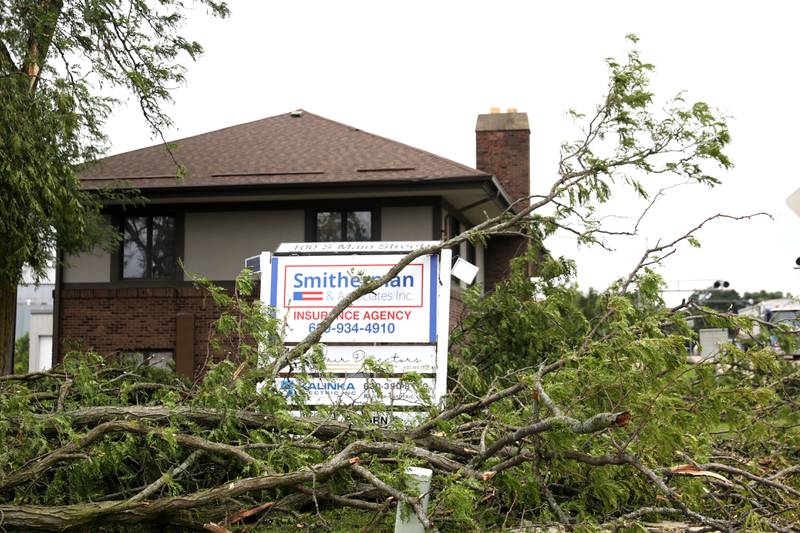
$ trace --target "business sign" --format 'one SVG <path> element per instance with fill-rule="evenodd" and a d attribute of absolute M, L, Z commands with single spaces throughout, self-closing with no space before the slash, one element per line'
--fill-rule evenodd
<path fill-rule="evenodd" d="M 340 314 L 321 336 L 321 343 L 436 343 L 437 322 L 438 257 L 424 256 L 413 261 L 382 287 L 361 297 Z M 299 343 L 317 327 L 343 298 L 369 280 L 380 278 L 402 259 L 402 255 L 342 256 L 276 256 L 272 258 L 271 275 L 270 306 L 276 309 L 277 315 L 285 324 L 285 343 Z"/>
<path fill-rule="evenodd" d="M 412 261 L 384 285 L 356 300 L 339 314 L 322 335 L 320 341 L 325 368 L 303 367 L 296 361 L 282 369 L 275 381 L 276 388 L 289 399 L 304 396 L 306 405 L 363 405 L 378 402 L 398 409 L 389 414 L 377 413 L 377 423 L 384 424 L 387 416 L 410 421 L 418 416 L 427 396 L 436 404 L 446 393 L 449 320 L 451 251 L 443 249 L 439 254 L 422 256 Z M 247 260 L 252 269 L 260 273 L 261 301 L 272 308 L 277 317 L 283 321 L 283 341 L 290 346 L 301 342 L 324 321 L 341 300 L 368 281 L 382 277 L 411 251 L 423 249 L 437 244 L 429 241 L 397 242 L 309 243 L 283 243 L 276 253 L 265 252 Z M 421 374 L 426 393 L 421 396 L 401 375 L 410 372 Z M 381 369 L 368 365 L 368 360 L 377 363 Z M 381 375 L 371 379 L 370 374 Z"/>
<path fill-rule="evenodd" d="M 436 347 L 432 345 L 371 346 L 361 345 L 322 345 L 325 372 L 350 374 L 368 372 L 367 361 L 372 361 L 386 368 L 391 373 L 399 373 L 416 372 L 421 374 L 436 373 Z M 299 368 L 295 367 L 285 367 L 281 373 L 297 372 Z M 308 372 L 318 372 L 324 369 L 313 368 L 304 368 Z"/>
<path fill-rule="evenodd" d="M 306 381 L 291 377 L 279 377 L 275 379 L 276 388 L 290 400 L 304 390 L 307 403 L 313 405 L 362 405 L 375 402 L 379 402 L 387 406 L 406 407 L 420 407 L 426 404 L 425 400 L 411 384 L 396 377 L 390 378 L 327 378 L 311 376 Z M 423 378 L 422 387 L 426 390 L 429 398 L 433 398 L 434 384 L 434 378 Z"/>

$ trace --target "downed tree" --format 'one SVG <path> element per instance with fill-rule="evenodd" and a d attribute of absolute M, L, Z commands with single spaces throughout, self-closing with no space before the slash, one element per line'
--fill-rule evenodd
<path fill-rule="evenodd" d="M 763 349 L 745 353 L 731 345 L 717 362 L 686 364 L 686 308 L 644 310 L 659 294 L 649 289 L 654 274 L 637 275 L 637 299 L 643 308 L 634 307 L 624 282 L 607 293 L 608 308 L 572 335 L 563 331 L 575 319 L 574 290 L 562 284 L 545 287 L 548 298 L 536 300 L 519 291 L 526 268 L 522 268 L 475 308 L 458 340 L 460 362 L 445 406 L 428 406 L 431 418 L 413 427 L 374 427 L 362 413 L 344 408 L 289 417 L 291 406 L 277 390 L 254 392 L 265 371 L 250 360 L 224 361 L 212 367 L 202 382 L 189 384 L 162 370 L 131 366 L 87 354 L 71 354 L 62 366 L 49 372 L 0 378 L 3 442 L 0 513 L 3 527 L 60 530 L 82 527 L 118 527 L 147 523 L 232 529 L 257 521 L 278 529 L 286 518 L 325 526 L 346 508 L 349 527 L 363 527 L 375 516 L 380 524 L 397 501 L 407 501 L 430 529 L 487 528 L 513 524 L 590 523 L 614 529 L 642 520 L 680 516 L 690 523 L 721 531 L 760 528 L 791 532 L 800 502 L 796 468 L 798 436 L 793 396 L 799 371 Z M 529 327 L 528 321 L 544 320 L 549 326 L 525 330 L 544 346 L 561 343 L 561 349 L 519 355 L 518 368 L 508 374 L 477 366 L 485 363 L 485 349 L 494 349 L 480 325 L 489 325 L 515 343 L 520 331 L 505 332 L 496 326 L 510 320 L 509 327 Z M 404 489 L 403 468 L 413 463 L 435 470 L 433 508 L 426 513 Z M 262 312 L 246 300 L 232 299 L 236 312 Z M 714 320 L 742 320 L 712 312 Z M 559 268 L 557 260 L 545 260 L 544 268 Z"/>
<path fill-rule="evenodd" d="M 700 183 L 715 184 L 704 164 L 730 165 L 722 150 L 729 140 L 725 123 L 706 105 L 671 101 L 662 118 L 654 118 L 645 65 L 633 51 L 624 64 L 612 61 L 610 90 L 577 142 L 565 145 L 558 176 L 548 193 L 442 243 L 410 254 L 380 279 L 367 281 L 343 300 L 301 344 L 287 350 L 281 342 L 281 324 L 245 294 L 254 288 L 253 278 L 244 272 L 233 295 L 198 279 L 226 314 L 219 320 L 211 351 L 225 347 L 233 356 L 209 365 L 202 379 L 190 384 L 170 372 L 86 353 L 70 353 L 60 366 L 46 372 L 0 378 L 0 528 L 24 530 L 204 528 L 211 531 L 281 531 L 298 525 L 337 531 L 388 530 L 398 501 L 407 504 L 429 531 L 472 531 L 545 528 L 621 530 L 669 518 L 708 531 L 763 530 L 796 531 L 800 516 L 798 369 L 773 353 L 769 336 L 753 339 L 749 350 L 728 344 L 715 359 L 688 364 L 688 346 L 695 338 L 687 319 L 700 315 L 717 326 L 750 331 L 744 319 L 690 303 L 667 309 L 660 298 L 657 266 L 685 243 L 693 244 L 703 227 L 720 219 L 749 219 L 715 214 L 682 234 L 648 248 L 636 265 L 600 296 L 598 309 L 583 308 L 573 283 L 574 265 L 566 259 L 551 257 L 541 244 L 552 233 L 566 230 L 600 246 L 609 235 L 637 233 L 601 228 L 592 207 L 610 196 L 615 179 L 645 194 L 637 174 L 674 175 Z M 281 367 L 319 364 L 315 349 L 322 333 L 349 304 L 389 280 L 418 255 L 511 232 L 531 240 L 530 254 L 515 261 L 512 276 L 485 296 L 475 287 L 463 295 L 470 312 L 454 335 L 448 394 L 441 405 L 421 405 L 427 417 L 407 425 L 396 419 L 385 428 L 370 424 L 371 415 L 388 411 L 384 405 L 318 407 L 292 404 L 273 384 Z M 424 509 L 404 473 L 409 465 L 434 469 L 429 508 Z M 404 378 L 411 387 L 424 386 L 413 373 Z M 380 368 L 367 366 L 368 379 L 380 374 Z M 610 148 L 597 139 L 619 138 Z M 770 334 L 791 333 L 775 327 Z"/>

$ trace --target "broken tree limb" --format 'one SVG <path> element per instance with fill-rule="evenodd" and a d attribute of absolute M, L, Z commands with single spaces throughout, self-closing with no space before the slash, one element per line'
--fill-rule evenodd
<path fill-rule="evenodd" d="M 206 507 L 247 493 L 296 485 L 311 482 L 314 478 L 323 479 L 341 469 L 350 467 L 358 462 L 351 454 L 352 448 L 347 447 L 330 460 L 301 471 L 240 479 L 228 482 L 211 489 L 178 496 L 164 497 L 150 502 L 125 500 L 57 506 L 20 505 L 0 504 L 1 525 L 60 530 L 91 524 L 100 524 L 108 522 L 123 524 L 132 524 L 149 521 L 168 513 Z"/>
<path fill-rule="evenodd" d="M 128 499 L 128 503 L 133 503 L 147 499 L 158 491 L 169 481 L 175 479 L 188 469 L 204 452 L 201 450 L 195 450 L 179 465 L 169 472 L 165 472 L 164 474 L 137 494 Z"/>
<path fill-rule="evenodd" d="M 102 423 L 91 430 L 77 440 L 68 444 L 33 462 L 22 469 L 0 479 L 0 491 L 12 488 L 22 483 L 33 481 L 57 462 L 76 457 L 76 452 L 84 449 L 108 434 L 119 433 L 132 433 L 145 435 L 152 434 L 166 439 L 167 435 L 163 429 L 157 428 L 151 428 L 133 421 L 113 421 Z M 197 436 L 173 433 L 168 436 L 181 444 L 189 447 L 214 453 L 232 456 L 246 464 L 254 464 L 258 461 L 246 452 L 235 446 L 210 441 Z"/>
<path fill-rule="evenodd" d="M 477 455 L 471 463 L 475 464 L 493 456 L 507 446 L 528 436 L 548 431 L 559 425 L 567 426 L 575 433 L 579 434 L 592 433 L 617 425 L 627 412 L 619 412 L 617 413 L 599 413 L 583 421 L 566 416 L 554 416 L 518 429 L 498 439 L 483 452 Z"/>
<path fill-rule="evenodd" d="M 353 468 L 355 473 L 362 477 L 377 488 L 399 501 L 406 503 L 411 506 L 420 521 L 426 529 L 438 533 L 438 529 L 430 520 L 425 511 L 421 506 L 419 498 L 410 496 L 389 485 L 381 480 L 366 468 L 356 464 Z"/>

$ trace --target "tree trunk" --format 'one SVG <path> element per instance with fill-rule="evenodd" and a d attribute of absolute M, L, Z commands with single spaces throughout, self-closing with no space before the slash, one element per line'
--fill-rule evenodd
<path fill-rule="evenodd" d="M 13 368 L 14 330 L 16 310 L 16 285 L 10 285 L 0 284 L 0 375 L 12 374 Z"/>

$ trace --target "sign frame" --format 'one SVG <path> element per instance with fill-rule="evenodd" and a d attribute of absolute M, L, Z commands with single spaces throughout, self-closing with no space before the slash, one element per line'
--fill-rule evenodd
<path fill-rule="evenodd" d="M 361 244 L 366 243 L 281 243 L 276 253 L 265 251 L 261 252 L 259 262 L 261 267 L 260 288 L 260 300 L 265 307 L 269 307 L 276 289 L 277 273 L 272 266 L 274 257 L 305 255 L 380 255 L 404 253 L 438 244 L 437 241 L 400 242 L 380 241 L 370 241 L 363 252 L 323 250 L 318 246 L 309 245 L 325 245 L 337 249 L 342 245 Z M 450 304 L 452 253 L 451 249 L 443 249 L 430 260 L 438 264 L 436 275 L 432 278 L 436 281 L 435 302 L 431 302 L 431 307 L 435 306 L 435 337 L 429 337 L 427 343 L 416 343 L 416 345 L 425 344 L 435 346 L 435 366 L 433 372 L 419 372 L 423 374 L 434 374 L 432 395 L 434 403 L 439 404 L 447 393 L 447 374 L 449 338 Z M 368 343 L 374 346 L 402 347 L 415 345 L 410 343 L 384 342 Z M 327 346 L 340 345 L 336 342 L 324 343 Z M 358 344 L 347 343 L 347 347 L 354 347 Z"/>

